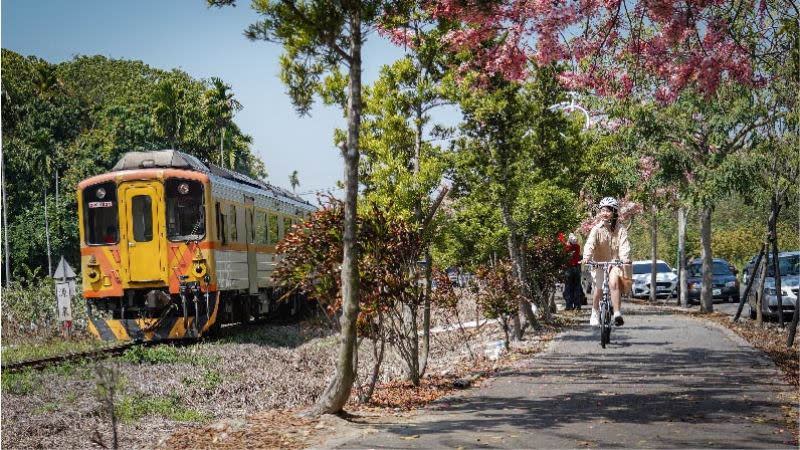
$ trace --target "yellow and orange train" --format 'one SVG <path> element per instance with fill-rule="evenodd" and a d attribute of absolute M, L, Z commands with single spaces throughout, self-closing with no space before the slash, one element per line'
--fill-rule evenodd
<path fill-rule="evenodd" d="M 275 249 L 277 243 L 290 228 L 316 209 L 290 192 L 226 169 L 203 163 L 193 156 L 173 150 L 126 153 L 110 172 L 83 180 L 78 187 L 82 282 L 90 319 L 89 330 L 103 340 L 159 340 L 198 337 L 223 323 L 243 322 L 275 312 L 279 306 L 270 276 L 280 258 Z"/>

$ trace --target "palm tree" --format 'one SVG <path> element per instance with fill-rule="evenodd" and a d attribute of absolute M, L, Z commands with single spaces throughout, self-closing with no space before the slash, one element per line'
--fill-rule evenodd
<path fill-rule="evenodd" d="M 181 104 L 185 94 L 184 88 L 175 85 L 173 81 L 166 79 L 158 83 L 153 94 L 154 108 L 152 112 L 152 117 L 157 133 L 167 140 L 173 149 L 178 149 L 178 145 L 183 131 L 183 125 L 184 111 Z"/>
<path fill-rule="evenodd" d="M 220 154 L 219 158 L 220 164 L 224 167 L 226 159 L 231 159 L 231 155 L 225 159 L 224 147 L 226 129 L 229 127 L 232 122 L 234 114 L 243 108 L 241 103 L 235 99 L 230 86 L 226 84 L 220 79 L 216 77 L 212 77 L 210 87 L 205 93 L 206 108 L 206 112 L 214 128 L 213 133 L 219 132 L 220 136 L 219 142 L 220 148 Z"/>
<path fill-rule="evenodd" d="M 289 177 L 289 182 L 292 188 L 293 192 L 295 192 L 295 188 L 300 185 L 300 184 L 298 176 L 298 171 L 294 170 L 292 174 Z"/>

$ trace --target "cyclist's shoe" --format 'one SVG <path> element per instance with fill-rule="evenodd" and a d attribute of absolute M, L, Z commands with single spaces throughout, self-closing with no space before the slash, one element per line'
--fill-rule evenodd
<path fill-rule="evenodd" d="M 620 312 L 615 312 L 613 317 L 615 325 L 617 326 L 621 326 L 624 324 L 624 320 Z"/>
<path fill-rule="evenodd" d="M 592 312 L 590 318 L 590 326 L 598 326 L 599 324 L 599 315 L 597 310 L 592 308 Z"/>

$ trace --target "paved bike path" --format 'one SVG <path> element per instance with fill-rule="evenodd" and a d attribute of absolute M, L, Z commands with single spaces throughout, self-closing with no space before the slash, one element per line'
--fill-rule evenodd
<path fill-rule="evenodd" d="M 500 375 L 480 387 L 447 399 L 419 413 L 409 423 L 385 425 L 343 444 L 341 448 L 578 448 L 606 447 L 645 448 L 705 447 L 728 448 L 790 448 L 791 434 L 784 428 L 777 394 L 789 389 L 770 360 L 730 332 L 696 319 L 630 310 L 626 316 L 626 326 L 614 330 L 611 344 L 604 350 L 600 349 L 598 331 L 588 325 L 565 333 L 554 341 L 548 351 L 526 362 L 523 367 Z"/>

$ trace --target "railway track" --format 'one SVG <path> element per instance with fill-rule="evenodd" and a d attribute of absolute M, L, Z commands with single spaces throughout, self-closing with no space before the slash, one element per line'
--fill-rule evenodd
<path fill-rule="evenodd" d="M 54 365 L 75 361 L 97 360 L 122 354 L 126 350 L 138 346 L 150 346 L 163 345 L 184 346 L 204 341 L 228 337 L 240 332 L 257 327 L 267 325 L 286 325 L 298 322 L 296 318 L 282 319 L 260 319 L 244 323 L 228 324 L 213 334 L 196 339 L 179 339 L 159 341 L 145 341 L 127 342 L 116 345 L 80 352 L 57 355 L 44 358 L 19 361 L 2 365 L 2 373 L 8 373 L 28 369 L 42 369 Z"/>
<path fill-rule="evenodd" d="M 6 373 L 19 371 L 25 369 L 41 369 L 50 366 L 73 361 L 84 360 L 96 360 L 121 354 L 126 350 L 135 346 L 145 344 L 138 342 L 131 342 L 112 346 L 100 348 L 82 352 L 77 352 L 52 356 L 44 358 L 24 360 L 6 364 L 2 364 L 2 372 Z"/>

